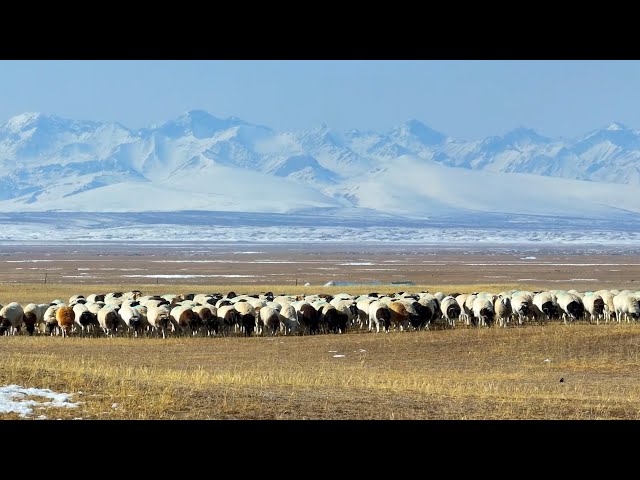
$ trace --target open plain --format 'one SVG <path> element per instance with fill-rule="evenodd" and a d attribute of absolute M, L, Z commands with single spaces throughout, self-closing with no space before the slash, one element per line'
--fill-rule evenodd
<path fill-rule="evenodd" d="M 0 338 L 0 385 L 19 385 L 68 393 L 75 408 L 36 407 L 31 414 L 0 413 L 2 419 L 501 419 L 640 419 L 640 323 L 555 323 L 473 329 L 459 324 L 455 329 L 381 333 L 359 331 L 311 336 L 239 337 L 114 338 L 6 337 Z M 146 293 L 289 293 L 353 293 L 413 291 L 451 292 L 568 289 L 635 289 L 640 277 L 640 250 L 631 247 L 534 245 L 458 246 L 338 244 L 228 244 L 186 243 L 104 243 L 0 246 L 0 304 L 40 302 L 82 294 L 139 289 Z M 331 280 L 336 286 L 322 286 Z"/>

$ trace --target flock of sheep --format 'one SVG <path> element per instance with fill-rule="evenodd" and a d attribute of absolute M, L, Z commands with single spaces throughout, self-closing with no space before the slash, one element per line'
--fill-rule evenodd
<path fill-rule="evenodd" d="M 603 290 L 581 293 L 574 290 L 555 290 L 536 292 L 515 290 L 498 293 L 480 292 L 465 294 L 451 294 L 422 292 L 416 293 L 401 292 L 383 295 L 377 293 L 355 296 L 346 293 L 334 295 L 274 295 L 270 292 L 258 295 L 214 294 L 169 294 L 158 296 L 144 295 L 138 290 L 127 292 L 114 292 L 106 294 L 74 295 L 67 302 L 57 299 L 47 304 L 30 303 L 24 307 L 15 301 L 0 307 L 0 335 L 25 333 L 49 335 L 106 336 L 124 335 L 133 336 L 204 335 L 284 335 L 330 333 L 343 333 L 350 329 L 365 329 L 376 332 L 396 330 L 427 329 L 436 323 L 454 329 L 457 322 L 476 327 L 497 325 L 504 327 L 510 324 L 521 325 L 527 321 L 544 322 L 556 320 L 566 323 L 580 320 L 595 321 L 637 321 L 640 316 L 640 292 L 625 290 Z"/>

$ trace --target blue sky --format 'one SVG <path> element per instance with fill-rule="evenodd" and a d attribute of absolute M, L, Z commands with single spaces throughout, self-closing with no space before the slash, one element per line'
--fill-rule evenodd
<path fill-rule="evenodd" d="M 130 128 L 141 128 L 173 118 L 190 109 L 203 109 L 219 117 L 236 116 L 250 122 L 267 125 L 278 130 L 309 129 L 324 123 L 335 129 L 387 130 L 411 118 L 420 120 L 435 129 L 458 138 L 473 139 L 502 134 L 519 126 L 533 128 L 543 135 L 554 137 L 574 137 L 616 121 L 640 130 L 640 61 L 573 61 L 567 60 L 539 61 L 435 61 L 431 60 L 311 61 L 142 61 L 13 61 L 1 60 L 0 65 L 0 122 L 25 111 L 38 111 L 75 119 L 119 122 Z"/>

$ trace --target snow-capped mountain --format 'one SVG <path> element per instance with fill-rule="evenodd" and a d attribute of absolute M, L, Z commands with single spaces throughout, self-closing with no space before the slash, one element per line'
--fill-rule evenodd
<path fill-rule="evenodd" d="M 522 126 L 503 135 L 471 141 L 456 140 L 413 119 L 385 132 L 359 131 L 338 132 L 325 125 L 309 131 L 280 132 L 233 117 L 223 119 L 196 109 L 164 123 L 135 131 L 116 123 L 71 120 L 38 113 L 23 113 L 0 125 L 0 212 L 81 211 L 85 212 L 206 211 L 289 213 L 349 212 L 350 216 L 390 215 L 407 218 L 439 218 L 488 214 L 527 215 L 554 217 L 640 219 L 640 132 L 616 123 L 574 139 L 550 139 Z"/>

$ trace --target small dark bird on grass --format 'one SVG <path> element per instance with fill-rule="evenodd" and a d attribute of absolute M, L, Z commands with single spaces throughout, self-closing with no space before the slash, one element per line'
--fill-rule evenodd
<path fill-rule="evenodd" d="M 560 383 L 564 383 L 564 378 L 561 378 L 560 381 Z"/>

